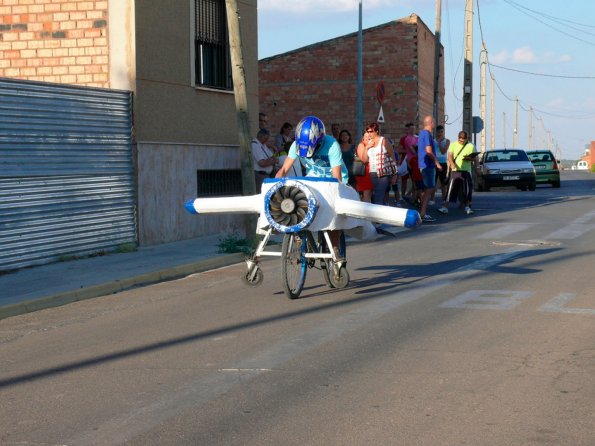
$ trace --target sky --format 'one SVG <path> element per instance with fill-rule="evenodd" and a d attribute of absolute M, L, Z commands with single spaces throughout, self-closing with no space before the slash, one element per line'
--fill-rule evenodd
<path fill-rule="evenodd" d="M 533 148 L 546 147 L 549 135 L 551 147 L 561 159 L 578 160 L 590 142 L 595 139 L 595 0 L 473 0 L 473 72 L 473 115 L 479 116 L 480 57 L 481 41 L 485 42 L 488 58 L 486 93 L 486 141 L 489 149 L 491 139 L 490 126 L 490 74 L 494 76 L 495 147 L 512 147 L 515 117 L 515 97 L 518 98 L 517 117 L 517 147 L 529 148 L 530 127 L 533 127 Z M 258 0 L 258 21 L 259 59 L 275 55 L 357 31 L 359 0 Z M 445 49 L 445 108 L 447 137 L 453 139 L 462 127 L 463 68 L 465 0 L 442 0 L 441 25 L 441 42 Z M 416 13 L 433 32 L 436 28 L 436 0 L 362 0 L 363 30 Z M 532 126 L 530 115 L 533 107 Z"/>

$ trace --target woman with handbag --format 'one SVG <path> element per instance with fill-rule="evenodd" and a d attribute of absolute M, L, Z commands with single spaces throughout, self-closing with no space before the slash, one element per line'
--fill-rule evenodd
<path fill-rule="evenodd" d="M 388 187 L 396 183 L 397 179 L 397 165 L 394 152 L 392 147 L 385 138 L 380 136 L 378 123 L 372 122 L 366 128 L 364 137 L 358 148 L 358 155 L 364 162 L 368 163 L 370 177 L 373 187 L 372 202 L 375 204 L 385 204 L 385 193 Z"/>

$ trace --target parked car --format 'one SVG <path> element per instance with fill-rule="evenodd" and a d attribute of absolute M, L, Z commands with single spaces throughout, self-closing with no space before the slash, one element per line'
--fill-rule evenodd
<path fill-rule="evenodd" d="M 576 166 L 576 169 L 579 170 L 588 170 L 588 165 L 587 161 L 581 160 L 580 162 L 579 160 Z"/>
<path fill-rule="evenodd" d="M 480 154 L 476 165 L 475 176 L 475 189 L 478 191 L 489 191 L 491 187 L 502 186 L 513 186 L 523 190 L 535 190 L 536 186 L 536 176 L 535 169 L 524 150 L 516 149 L 493 149 Z"/>
<path fill-rule="evenodd" d="M 555 188 L 560 188 L 560 170 L 558 162 L 555 158 L 554 154 L 549 150 L 531 150 L 526 152 L 536 171 L 536 180 L 537 184 L 545 183 L 550 184 Z"/>

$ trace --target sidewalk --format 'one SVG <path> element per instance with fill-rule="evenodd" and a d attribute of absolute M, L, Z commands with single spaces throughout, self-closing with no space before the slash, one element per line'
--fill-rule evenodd
<path fill-rule="evenodd" d="M 0 319 L 82 300 L 111 294 L 137 286 L 150 284 L 173 279 L 241 262 L 246 258 L 244 253 L 218 254 L 219 234 L 194 239 L 140 248 L 136 252 L 111 254 L 104 256 L 81 259 L 27 268 L 11 273 L 0 275 Z"/>

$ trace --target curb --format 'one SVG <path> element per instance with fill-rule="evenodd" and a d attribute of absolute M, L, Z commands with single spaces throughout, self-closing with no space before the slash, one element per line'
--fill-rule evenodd
<path fill-rule="evenodd" d="M 144 286 L 185 277 L 190 275 L 220 268 L 243 262 L 246 254 L 240 253 L 232 253 L 188 264 L 180 265 L 138 275 L 133 277 L 80 288 L 75 290 L 63 292 L 41 298 L 37 298 L 14 304 L 7 305 L 0 307 L 0 320 L 6 318 L 44 309 L 56 307 L 79 301 L 113 294 L 136 287 Z"/>

